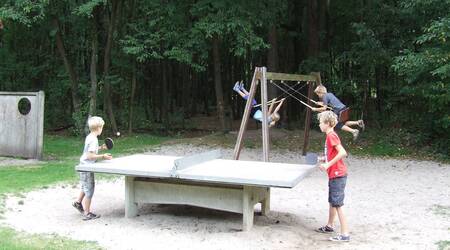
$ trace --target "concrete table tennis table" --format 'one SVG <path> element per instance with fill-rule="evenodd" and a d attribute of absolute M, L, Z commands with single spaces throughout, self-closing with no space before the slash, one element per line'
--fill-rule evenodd
<path fill-rule="evenodd" d="M 220 151 L 213 151 L 186 157 L 151 155 L 139 154 L 117 158 L 92 164 L 78 165 L 75 170 L 82 171 L 125 175 L 125 216 L 129 218 L 137 215 L 137 203 L 164 204 L 181 204 L 202 207 L 243 214 L 243 230 L 246 231 L 252 228 L 254 217 L 254 205 L 261 202 L 261 211 L 264 216 L 270 211 L 270 187 L 293 188 L 314 169 L 314 165 L 276 163 L 220 159 Z"/>

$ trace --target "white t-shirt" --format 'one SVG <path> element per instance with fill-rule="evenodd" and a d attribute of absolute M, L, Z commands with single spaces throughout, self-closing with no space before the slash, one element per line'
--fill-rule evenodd
<path fill-rule="evenodd" d="M 82 156 L 80 158 L 80 164 L 90 164 L 95 163 L 95 160 L 90 160 L 87 158 L 88 154 L 88 152 L 92 152 L 96 154 L 98 154 L 98 150 L 99 146 L 98 143 L 98 139 L 96 135 L 92 133 L 90 133 L 86 138 Z"/>

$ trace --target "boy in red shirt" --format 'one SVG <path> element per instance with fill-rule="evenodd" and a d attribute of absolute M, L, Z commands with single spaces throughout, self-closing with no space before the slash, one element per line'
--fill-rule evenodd
<path fill-rule="evenodd" d="M 326 111 L 319 114 L 318 117 L 320 123 L 319 125 L 322 132 L 326 133 L 325 156 L 321 159 L 322 163 L 318 165 L 320 169 L 327 172 L 329 180 L 328 187 L 329 185 L 329 194 L 328 198 L 329 206 L 329 216 L 327 225 L 319 228 L 315 231 L 323 233 L 330 233 L 334 232 L 333 226 L 335 217 L 337 212 L 341 228 L 341 233 L 336 236 L 330 238 L 331 241 L 337 241 L 342 242 L 349 241 L 350 239 L 346 218 L 345 218 L 342 206 L 344 205 L 345 189 L 347 177 L 347 168 L 342 159 L 347 156 L 347 153 L 341 144 L 340 140 L 334 129 L 337 123 L 337 115 L 331 111 Z"/>

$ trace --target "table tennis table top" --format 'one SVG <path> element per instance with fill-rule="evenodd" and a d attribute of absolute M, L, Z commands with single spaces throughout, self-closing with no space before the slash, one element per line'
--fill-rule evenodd
<path fill-rule="evenodd" d="M 78 165 L 76 171 L 84 171 L 124 175 L 129 176 L 153 178 L 174 178 L 184 180 L 199 182 L 217 183 L 235 185 L 241 185 L 290 188 L 294 187 L 314 169 L 315 165 L 264 162 L 236 160 L 216 159 L 208 159 L 195 163 L 191 163 L 187 166 L 177 168 L 177 162 L 184 159 L 183 157 L 171 156 L 138 154 L 116 158 L 92 164 Z"/>

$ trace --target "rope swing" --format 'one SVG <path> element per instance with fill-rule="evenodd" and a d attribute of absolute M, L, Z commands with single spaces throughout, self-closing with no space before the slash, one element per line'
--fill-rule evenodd
<path fill-rule="evenodd" d="M 305 86 L 308 84 L 306 82 L 301 88 L 297 89 L 293 88 L 300 83 L 298 80 L 297 84 L 293 87 L 292 87 L 287 84 L 283 81 L 281 81 L 281 85 L 282 84 L 288 88 L 290 90 L 298 94 L 308 100 L 319 106 L 326 107 L 328 108 L 326 109 L 332 110 L 332 108 L 315 101 L 309 98 L 303 94 L 298 90 L 300 90 Z M 288 91 L 287 90 L 276 83 L 274 81 L 270 80 L 269 82 L 281 90 L 286 94 L 287 94 L 305 106 L 311 109 L 312 111 L 313 107 L 308 104 L 304 102 Z"/>

